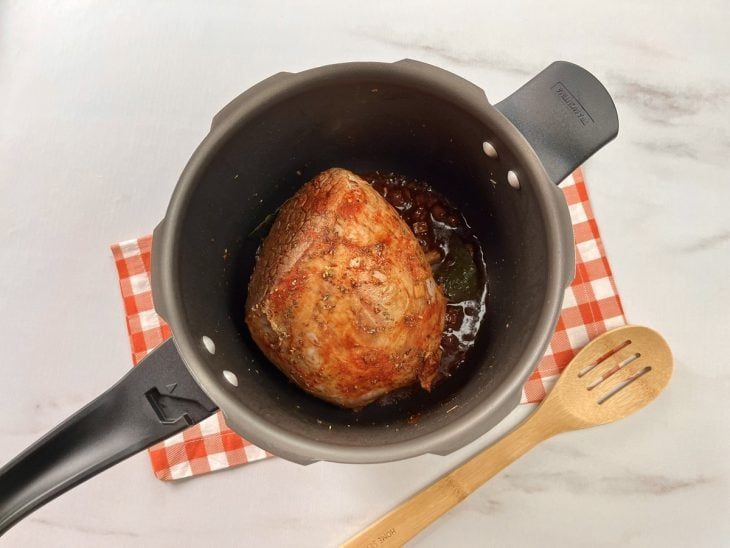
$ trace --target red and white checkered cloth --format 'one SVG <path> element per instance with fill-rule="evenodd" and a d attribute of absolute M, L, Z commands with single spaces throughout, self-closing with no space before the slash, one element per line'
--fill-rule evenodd
<path fill-rule="evenodd" d="M 568 205 L 574 233 L 576 261 L 576 273 L 572 284 L 565 292 L 560 316 L 548 350 L 536 369 L 530 376 L 523 390 L 522 403 L 535 403 L 540 402 L 576 353 L 591 340 L 606 331 L 626 323 L 620 299 L 605 252 L 589 200 L 582 172 L 578 169 L 560 185 Z"/>
<path fill-rule="evenodd" d="M 588 341 L 609 329 L 625 324 L 623 311 L 592 211 L 581 171 L 577 171 L 560 185 L 570 209 L 576 244 L 576 276 L 570 287 L 566 290 L 561 314 L 548 350 L 524 387 L 522 403 L 534 403 L 541 401 L 560 373 L 570 360 Z M 197 475 L 273 456 L 243 439 L 226 426 L 222 415 L 219 411 L 213 416 L 150 448 L 149 452 L 155 476 L 163 480 L 173 480 Z M 112 250 L 118 271 L 133 359 L 135 365 L 153 349 L 171 336 L 168 326 L 154 311 L 150 282 L 151 235 L 112 245 Z"/>

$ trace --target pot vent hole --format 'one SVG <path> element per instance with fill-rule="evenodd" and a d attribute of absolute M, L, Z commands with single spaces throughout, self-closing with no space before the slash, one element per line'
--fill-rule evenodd
<path fill-rule="evenodd" d="M 228 370 L 223 370 L 223 375 L 226 380 L 230 384 L 235 387 L 238 387 L 239 382 L 236 374 Z"/>
<path fill-rule="evenodd" d="M 497 159 L 498 155 L 497 151 L 493 145 L 489 142 L 485 140 L 482 144 L 482 147 L 485 154 L 489 157 L 493 159 Z"/>
<path fill-rule="evenodd" d="M 484 141 L 482 144 L 482 149 L 486 156 L 492 159 L 498 159 L 499 155 L 496 149 L 492 143 L 488 141 Z M 519 179 L 517 175 L 514 171 L 510 170 L 507 174 L 507 181 L 510 186 L 518 191 L 520 188 L 520 183 Z"/>
<path fill-rule="evenodd" d="M 201 341 L 204 347 L 211 355 L 215 355 L 216 349 L 215 343 L 214 342 L 211 338 L 207 336 L 202 336 Z"/>

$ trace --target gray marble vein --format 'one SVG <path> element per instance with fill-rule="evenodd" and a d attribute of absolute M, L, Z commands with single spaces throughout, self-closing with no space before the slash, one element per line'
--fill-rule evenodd
<path fill-rule="evenodd" d="M 521 76 L 532 76 L 542 68 L 536 65 L 530 65 L 502 53 L 495 55 L 488 55 L 484 51 L 466 50 L 459 49 L 448 41 L 438 37 L 427 40 L 421 37 L 404 40 L 393 34 L 368 32 L 361 34 L 363 38 L 406 52 L 408 56 L 417 56 L 419 53 L 427 57 L 434 57 L 458 66 L 474 66 Z"/>
<path fill-rule="evenodd" d="M 618 73 L 611 73 L 610 77 L 615 89 L 613 95 L 616 101 L 624 101 L 640 108 L 643 117 L 653 122 L 669 123 L 677 118 L 694 115 L 700 112 L 711 112 L 726 104 L 730 98 L 730 92 L 727 88 L 707 89 L 698 83 L 687 86 L 668 87 L 664 85 L 642 81 L 630 80 Z"/>
<path fill-rule="evenodd" d="M 531 494 L 545 491 L 566 490 L 572 493 L 580 493 L 590 489 L 595 493 L 611 496 L 616 496 L 636 494 L 659 495 L 667 495 L 682 490 L 700 488 L 717 480 L 716 479 L 701 475 L 690 477 L 680 478 L 654 474 L 638 473 L 630 471 L 622 471 L 618 474 L 589 476 L 578 471 L 562 472 L 548 472 L 542 471 L 538 473 L 523 473 L 516 475 L 505 472 L 504 478 L 512 488 Z"/>
<path fill-rule="evenodd" d="M 57 522 L 41 518 L 29 517 L 28 521 L 45 528 L 54 529 L 60 531 L 79 533 L 90 539 L 94 537 L 101 537 L 105 539 L 104 542 L 108 541 L 110 537 L 134 539 L 140 538 L 140 535 L 134 532 L 110 528 L 106 529 L 86 527 L 68 523 Z"/>
<path fill-rule="evenodd" d="M 730 230 L 725 230 L 718 233 L 713 234 L 691 243 L 680 248 L 680 251 L 686 253 L 690 253 L 710 251 L 723 246 L 730 241 Z"/>
<path fill-rule="evenodd" d="M 650 153 L 660 153 L 674 158 L 679 157 L 694 160 L 698 160 L 698 152 L 694 145 L 687 140 L 663 140 L 656 139 L 652 140 L 635 141 L 635 144 L 642 149 Z"/>

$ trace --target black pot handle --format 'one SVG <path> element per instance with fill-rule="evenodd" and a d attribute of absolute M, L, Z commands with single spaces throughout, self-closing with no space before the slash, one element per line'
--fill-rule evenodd
<path fill-rule="evenodd" d="M 525 137 L 537 154 L 551 179 L 557 184 L 593 154 L 616 136 L 618 132 L 618 118 L 614 102 L 605 88 L 594 76 L 580 66 L 564 61 L 555 61 L 515 92 L 495 106 Z"/>
<path fill-rule="evenodd" d="M 216 410 L 216 406 L 203 392 L 188 371 L 171 338 L 155 350 L 111 388 L 50 432 L 0 470 L 0 536 L 21 519 L 57 496 L 126 458 L 204 419 Z"/>

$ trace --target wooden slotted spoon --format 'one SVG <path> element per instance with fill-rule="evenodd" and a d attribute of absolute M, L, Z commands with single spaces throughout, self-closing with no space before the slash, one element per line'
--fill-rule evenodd
<path fill-rule="evenodd" d="M 559 433 L 610 423 L 629 415 L 653 401 L 667 384 L 672 372 L 672 356 L 668 345 L 660 335 L 649 328 L 638 326 L 625 326 L 610 331 L 596 338 L 580 351 L 567 366 L 550 393 L 534 413 L 502 439 L 412 497 L 343 544 L 344 547 L 360 547 L 373 548 L 402 545 L 461 501 L 500 471 L 539 443 Z"/>

